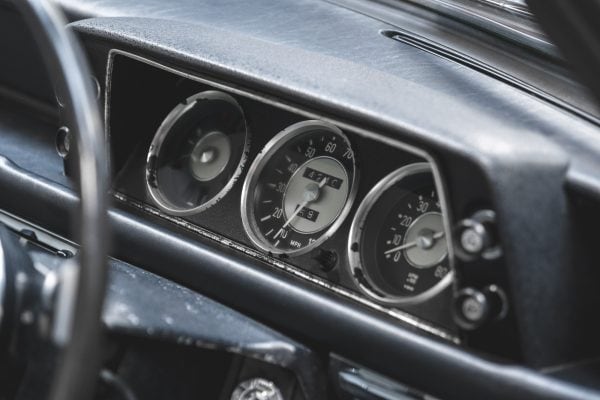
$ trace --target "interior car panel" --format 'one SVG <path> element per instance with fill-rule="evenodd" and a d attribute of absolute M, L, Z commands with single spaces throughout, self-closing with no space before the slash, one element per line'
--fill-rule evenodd
<path fill-rule="evenodd" d="M 106 295 L 98 324 L 102 327 L 90 367 L 98 376 L 95 386 L 83 379 L 79 389 L 95 399 L 465 399 L 591 399 L 600 397 L 597 310 L 600 300 L 595 231 L 600 219 L 599 111 L 591 75 L 548 25 L 561 19 L 515 0 L 502 5 L 480 0 L 305 0 L 287 1 L 26 0 L 65 15 L 63 28 L 81 57 L 87 92 L 93 96 L 94 113 L 73 106 L 68 77 L 46 70 L 38 36 L 30 37 L 31 24 L 11 1 L 0 1 L 0 48 L 5 56 L 0 68 L 0 264 L 28 264 L 7 272 L 6 309 L 18 315 L 0 327 L 8 346 L 1 398 L 54 398 L 63 386 L 46 371 L 66 364 L 70 347 L 59 341 L 65 298 L 85 305 L 86 291 L 67 293 L 91 239 L 80 215 L 94 204 L 79 200 L 79 193 L 97 187 L 110 203 L 97 235 L 98 247 L 108 247 Z M 107 172 L 108 189 L 104 191 L 81 162 L 89 161 L 73 120 L 96 114 L 102 119 L 102 172 Z M 593 52 L 594 40 L 570 43 L 582 52 Z M 12 276 L 41 283 L 33 289 Z"/>

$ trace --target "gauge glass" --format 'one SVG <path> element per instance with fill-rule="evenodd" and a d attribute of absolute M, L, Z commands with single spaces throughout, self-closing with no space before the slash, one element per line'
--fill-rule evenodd
<path fill-rule="evenodd" d="M 420 163 L 407 166 L 394 172 L 380 182 L 366 197 L 358 211 L 352 226 L 349 253 L 351 271 L 361 289 L 371 296 L 383 302 L 398 303 L 425 299 L 445 286 L 449 281 L 451 271 L 443 213 L 429 164 Z"/>
<path fill-rule="evenodd" d="M 354 156 L 350 143 L 344 134 L 335 126 L 319 121 L 304 121 L 286 129 L 271 140 L 252 165 L 244 186 L 242 202 L 242 211 L 244 226 L 251 240 L 260 248 L 275 254 L 298 255 L 311 250 L 328 238 L 342 222 L 348 212 L 355 194 L 357 172 L 355 167 Z"/>
<path fill-rule="evenodd" d="M 146 181 L 148 190 L 155 203 L 163 210 L 175 215 L 188 215 L 200 212 L 213 205 L 227 193 L 241 172 L 246 159 L 249 145 L 249 135 L 243 111 L 237 102 L 229 95 L 216 91 L 207 91 L 192 96 L 171 111 L 159 128 L 151 144 L 147 159 L 146 170 Z"/>

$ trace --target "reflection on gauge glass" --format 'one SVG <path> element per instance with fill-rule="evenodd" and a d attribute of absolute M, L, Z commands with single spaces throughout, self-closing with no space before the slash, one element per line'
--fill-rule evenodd
<path fill-rule="evenodd" d="M 216 91 L 206 91 L 190 97 L 171 111 L 159 128 L 151 144 L 146 164 L 146 180 L 148 191 L 155 202 L 161 209 L 175 215 L 190 215 L 201 211 L 213 205 L 227 193 L 241 172 L 246 159 L 249 145 L 249 135 L 243 111 L 237 102 L 229 95 Z"/>
<path fill-rule="evenodd" d="M 266 146 L 253 163 L 244 184 L 241 207 L 244 226 L 249 236 L 256 246 L 273 254 L 298 255 L 311 250 L 330 237 L 348 213 L 355 195 L 357 174 L 353 151 L 347 138 L 336 126 L 319 121 L 304 121 L 291 126 L 274 137 Z"/>
<path fill-rule="evenodd" d="M 361 290 L 373 298 L 386 303 L 397 303 L 421 301 L 443 289 L 451 281 L 451 269 L 441 206 L 430 166 L 426 163 L 418 163 L 404 167 L 388 175 L 371 190 L 361 205 L 353 222 L 350 235 L 349 257 L 351 272 Z"/>

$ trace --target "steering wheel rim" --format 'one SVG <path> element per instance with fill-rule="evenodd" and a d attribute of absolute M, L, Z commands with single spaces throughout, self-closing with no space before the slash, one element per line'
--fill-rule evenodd
<path fill-rule="evenodd" d="M 103 126 L 97 104 L 90 85 L 90 71 L 82 51 L 73 35 L 65 28 L 66 21 L 60 11 L 47 0 L 13 0 L 33 35 L 42 54 L 47 69 L 64 97 L 66 124 L 76 139 L 77 163 L 77 181 L 80 197 L 79 220 L 80 224 L 78 236 L 81 247 L 78 257 L 78 265 L 76 295 L 68 301 L 70 311 L 64 327 L 69 334 L 64 342 L 56 344 L 61 348 L 60 357 L 56 367 L 49 398 L 53 400 L 78 400 L 91 398 L 100 367 L 100 350 L 102 339 L 101 315 L 106 287 L 107 225 L 107 154 L 105 147 Z"/>

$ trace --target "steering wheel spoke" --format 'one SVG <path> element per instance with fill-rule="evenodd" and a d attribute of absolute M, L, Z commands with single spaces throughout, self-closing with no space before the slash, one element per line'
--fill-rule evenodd
<path fill-rule="evenodd" d="M 103 129 L 98 106 L 89 81 L 89 69 L 82 52 L 72 34 L 66 30 L 66 20 L 49 0 L 14 0 L 14 5 L 21 13 L 38 45 L 49 73 L 62 95 L 65 123 L 75 140 L 76 148 L 77 185 L 80 195 L 78 234 L 81 248 L 76 259 L 53 271 L 39 271 L 5 227 L 0 227 L 2 270 L 3 274 L 1 336 L 4 351 L 11 350 L 20 357 L 31 358 L 25 380 L 40 378 L 42 346 L 56 351 L 57 361 L 52 369 L 42 375 L 48 379 L 48 398 L 56 400 L 78 400 L 90 398 L 99 375 L 102 332 L 101 315 L 106 288 L 107 220 L 107 163 Z"/>

